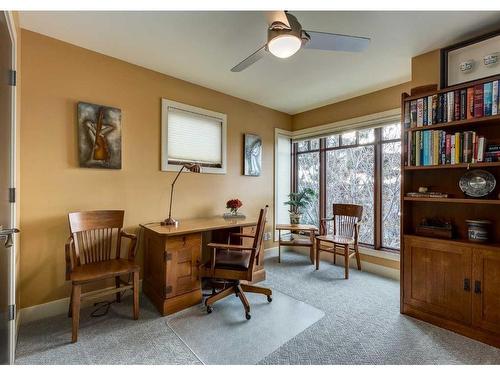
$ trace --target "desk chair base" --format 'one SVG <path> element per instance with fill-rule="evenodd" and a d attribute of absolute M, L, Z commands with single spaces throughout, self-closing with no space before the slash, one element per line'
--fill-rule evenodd
<path fill-rule="evenodd" d="M 212 306 L 215 302 L 220 300 L 234 293 L 238 297 L 239 297 L 244 307 L 245 311 L 245 316 L 247 320 L 251 320 L 250 309 L 250 305 L 246 297 L 244 292 L 262 294 L 267 296 L 267 301 L 272 303 L 272 293 L 271 289 L 247 284 L 241 284 L 239 280 L 235 281 L 230 281 L 222 282 L 225 286 L 217 292 L 215 292 L 215 285 L 220 284 L 216 280 L 214 284 L 214 293 L 209 297 L 205 301 L 205 306 L 209 315 L 213 310 Z"/>

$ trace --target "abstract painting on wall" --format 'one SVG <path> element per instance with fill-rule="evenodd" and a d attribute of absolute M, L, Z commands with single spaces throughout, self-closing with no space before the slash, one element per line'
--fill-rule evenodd
<path fill-rule="evenodd" d="M 244 175 L 251 176 L 260 176 L 262 167 L 262 141 L 260 137 L 256 135 L 250 134 L 244 134 Z"/>
<path fill-rule="evenodd" d="M 79 150 L 79 161 L 80 167 L 91 168 L 121 169 L 121 111 L 120 109 L 82 102 L 78 102 L 78 128 Z"/>

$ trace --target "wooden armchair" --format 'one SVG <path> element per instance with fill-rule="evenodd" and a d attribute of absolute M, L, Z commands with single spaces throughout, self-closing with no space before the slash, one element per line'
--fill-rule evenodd
<path fill-rule="evenodd" d="M 260 212 L 255 235 L 233 233 L 232 236 L 242 238 L 253 238 L 253 245 L 248 247 L 242 245 L 211 243 L 207 244 L 211 251 L 210 261 L 202 267 L 202 275 L 210 279 L 214 288 L 214 293 L 205 300 L 205 305 L 208 313 L 212 313 L 212 306 L 215 302 L 233 294 L 239 297 L 245 309 L 245 316 L 248 321 L 251 317 L 250 312 L 250 305 L 244 293 L 245 292 L 263 294 L 267 296 L 268 303 L 272 301 L 272 292 L 270 289 L 247 284 L 243 284 L 239 281 L 252 281 L 253 267 L 258 258 L 262 243 L 268 207 L 267 205 Z M 215 292 L 217 284 L 222 286 L 219 291 Z"/>
<path fill-rule="evenodd" d="M 349 261 L 352 256 L 356 257 L 358 270 L 361 270 L 361 265 L 358 244 L 359 228 L 362 217 L 363 210 L 363 206 L 351 204 L 333 204 L 333 218 L 324 218 L 320 220 L 320 235 L 316 237 L 316 270 L 319 270 L 320 258 L 320 252 L 328 252 L 333 254 L 333 263 L 336 264 L 336 255 L 344 256 L 345 278 L 348 279 L 349 275 Z M 333 233 L 328 235 L 328 221 L 332 221 Z"/>
<path fill-rule="evenodd" d="M 137 239 L 135 235 L 123 232 L 124 211 L 89 211 L 87 212 L 75 212 L 68 215 L 71 234 L 65 246 L 66 264 L 66 279 L 72 281 L 72 286 L 68 316 L 72 318 L 72 343 L 76 342 L 78 337 L 80 305 L 81 299 L 99 298 L 105 295 L 116 294 L 116 301 L 120 302 L 122 292 L 129 289 L 133 289 L 133 316 L 136 321 L 139 316 L 139 275 L 140 267 L 134 263 Z M 102 280 L 115 277 L 115 286 L 82 294 L 81 289 L 82 285 Z M 130 239 L 127 258 L 121 258 L 121 241 L 123 237 Z M 122 275 L 132 276 L 133 282 L 120 280 Z"/>

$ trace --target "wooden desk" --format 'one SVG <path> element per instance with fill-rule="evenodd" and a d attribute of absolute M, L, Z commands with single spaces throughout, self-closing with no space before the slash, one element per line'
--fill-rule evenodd
<path fill-rule="evenodd" d="M 287 246 L 308 247 L 310 250 L 310 259 L 313 264 L 315 263 L 315 234 L 318 230 L 317 226 L 312 225 L 302 224 L 277 224 L 276 229 L 279 233 L 279 249 L 278 262 L 281 262 L 281 246 Z M 297 231 L 305 232 L 309 233 L 309 238 L 302 238 L 294 236 L 293 232 L 299 232 Z M 286 238 L 282 236 L 281 231 L 285 231 L 283 230 L 291 232 Z"/>
<path fill-rule="evenodd" d="M 254 234 L 257 219 L 225 219 L 221 217 L 213 217 L 211 218 L 189 219 L 180 221 L 178 226 L 162 226 L 158 223 L 152 224 L 141 224 L 144 234 L 144 260 L 143 291 L 163 315 L 168 315 L 199 303 L 202 299 L 201 282 L 199 275 L 199 267 L 209 259 L 209 253 L 204 250 L 209 242 L 227 243 L 230 232 Z M 264 259 L 264 252 L 261 248 L 258 264 L 254 266 L 253 282 L 265 280 Z M 245 238 L 241 244 L 248 245 L 252 238 Z"/>

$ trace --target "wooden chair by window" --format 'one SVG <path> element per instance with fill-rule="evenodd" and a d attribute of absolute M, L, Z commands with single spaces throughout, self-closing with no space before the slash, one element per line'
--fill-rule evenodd
<path fill-rule="evenodd" d="M 337 255 L 344 256 L 345 270 L 345 278 L 348 279 L 349 275 L 349 261 L 352 256 L 356 257 L 358 270 L 361 270 L 361 265 L 358 247 L 358 239 L 360 222 L 362 217 L 363 207 L 359 205 L 347 204 L 333 204 L 333 217 L 329 219 L 323 218 L 320 222 L 320 235 L 316 237 L 316 270 L 319 270 L 320 258 L 320 252 L 328 252 L 333 254 L 333 261 L 335 265 Z M 333 232 L 329 235 L 327 221 L 332 221 Z"/>
<path fill-rule="evenodd" d="M 242 283 L 239 281 L 252 281 L 253 268 L 258 258 L 262 243 L 267 213 L 268 205 L 263 209 L 261 209 L 256 229 L 254 236 L 240 233 L 232 233 L 231 235 L 237 237 L 246 237 L 253 238 L 253 243 L 251 247 L 246 247 L 242 245 L 211 243 L 207 244 L 211 251 L 211 257 L 209 262 L 202 267 L 202 275 L 211 279 L 212 285 L 221 287 L 219 291 L 215 292 L 205 300 L 205 305 L 208 313 L 212 313 L 212 305 L 217 301 L 234 294 L 240 298 L 245 310 L 245 316 L 247 320 L 251 318 L 250 311 L 250 306 L 244 292 L 255 293 L 266 295 L 268 302 L 272 302 L 272 292 L 270 289 Z"/>
<path fill-rule="evenodd" d="M 123 225 L 124 211 L 89 211 L 87 212 L 74 212 L 69 214 L 69 224 L 71 234 L 65 246 L 66 264 L 66 279 L 72 281 L 72 286 L 68 316 L 72 318 L 72 343 L 76 342 L 78 337 L 80 305 L 81 299 L 99 298 L 105 295 L 116 294 L 116 299 L 119 303 L 122 291 L 133 289 L 133 316 L 136 321 L 139 316 L 139 273 L 140 267 L 134 263 L 136 251 L 137 236 L 123 232 Z M 82 285 L 106 279 L 115 277 L 115 286 L 82 294 L 81 291 Z M 128 254 L 126 258 L 121 258 L 121 243 L 122 237 L 130 238 L 130 243 L 128 249 Z M 120 277 L 125 275 L 129 276 L 129 281 L 122 281 Z M 130 281 L 132 275 L 132 284 Z"/>

